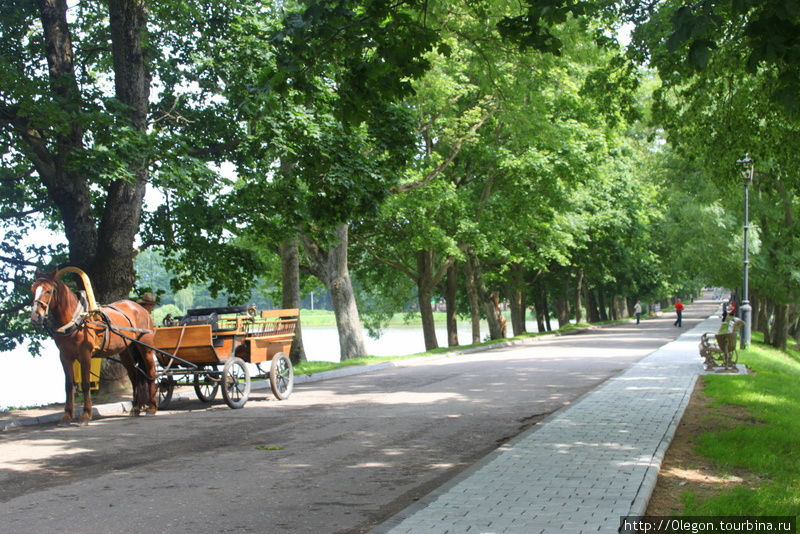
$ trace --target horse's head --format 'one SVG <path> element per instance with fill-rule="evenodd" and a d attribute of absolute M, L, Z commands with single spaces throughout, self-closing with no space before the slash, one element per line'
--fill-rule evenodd
<path fill-rule="evenodd" d="M 33 294 L 33 301 L 31 309 L 31 320 L 35 326 L 42 326 L 51 310 L 54 309 L 58 302 L 58 282 L 54 274 L 41 273 L 37 272 L 35 282 L 31 285 L 31 290 Z"/>

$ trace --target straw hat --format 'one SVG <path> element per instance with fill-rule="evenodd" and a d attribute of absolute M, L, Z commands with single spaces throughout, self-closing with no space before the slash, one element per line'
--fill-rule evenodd
<path fill-rule="evenodd" d="M 157 304 L 156 298 L 155 297 L 153 293 L 149 292 L 145 292 L 142 296 L 141 298 L 136 301 L 139 304 L 153 304 L 153 305 Z"/>

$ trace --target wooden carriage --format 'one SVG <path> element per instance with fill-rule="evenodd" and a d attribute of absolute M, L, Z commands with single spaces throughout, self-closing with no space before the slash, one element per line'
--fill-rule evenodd
<path fill-rule="evenodd" d="M 212 402 L 221 385 L 223 399 L 232 408 L 240 408 L 246 403 L 250 389 L 250 371 L 247 364 L 255 364 L 259 372 L 258 377 L 268 378 L 273 394 L 280 400 L 288 398 L 293 388 L 293 370 L 289 355 L 299 314 L 299 309 L 287 309 L 263 311 L 258 315 L 252 306 L 209 308 L 189 310 L 186 316 L 174 319 L 168 317 L 164 327 L 155 329 L 154 346 L 162 370 L 159 382 L 159 406 L 169 404 L 175 384 L 181 380 L 192 380 L 196 394 L 201 401 Z M 260 367 L 270 361 L 269 370 Z"/>

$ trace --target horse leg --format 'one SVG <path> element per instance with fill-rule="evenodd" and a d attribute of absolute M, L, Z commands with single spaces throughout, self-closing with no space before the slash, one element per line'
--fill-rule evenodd
<path fill-rule="evenodd" d="M 93 411 L 91 396 L 90 378 L 91 370 L 91 354 L 87 353 L 79 356 L 81 364 L 81 385 L 84 399 L 83 404 L 83 412 L 80 417 L 81 422 L 87 422 L 92 419 Z"/>
<path fill-rule="evenodd" d="M 139 416 L 143 402 L 142 401 L 140 378 L 140 374 L 136 368 L 130 346 L 120 353 L 120 359 L 126 369 L 132 386 L 133 396 L 131 412 L 131 416 Z"/>
<path fill-rule="evenodd" d="M 147 414 L 155 414 L 158 408 L 157 399 L 156 372 L 156 367 L 154 355 L 152 350 L 141 347 L 137 347 L 144 369 L 146 376 L 147 398 Z"/>
<path fill-rule="evenodd" d="M 61 352 L 60 356 L 65 378 L 65 391 L 66 395 L 65 406 L 65 412 L 61 420 L 63 422 L 71 422 L 74 417 L 74 376 L 73 365 L 74 359 Z"/>
<path fill-rule="evenodd" d="M 153 350 L 147 347 L 154 345 L 154 338 L 153 334 L 144 334 L 138 340 L 143 344 L 136 344 L 131 347 L 133 357 L 135 358 L 140 370 L 140 378 L 142 382 L 142 400 L 148 414 L 155 414 L 158 408 L 156 378 L 157 372 L 156 363 Z"/>

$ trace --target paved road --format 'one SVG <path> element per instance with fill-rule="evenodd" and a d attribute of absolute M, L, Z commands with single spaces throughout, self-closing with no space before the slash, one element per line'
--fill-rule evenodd
<path fill-rule="evenodd" d="M 87 427 L 42 427 L 13 429 L 0 434 L 0 496 L 3 531 L 19 533 L 260 532 L 275 531 L 299 533 L 365 532 L 409 505 L 538 420 L 569 403 L 680 334 L 669 316 L 659 319 L 601 329 L 586 334 L 538 340 L 528 344 L 455 357 L 412 362 L 403 367 L 297 387 L 289 401 L 277 402 L 261 392 L 241 410 L 229 410 L 223 403 L 206 410 L 191 402 L 149 418 L 108 417 Z M 687 306 L 684 330 L 712 311 L 713 303 Z"/>

